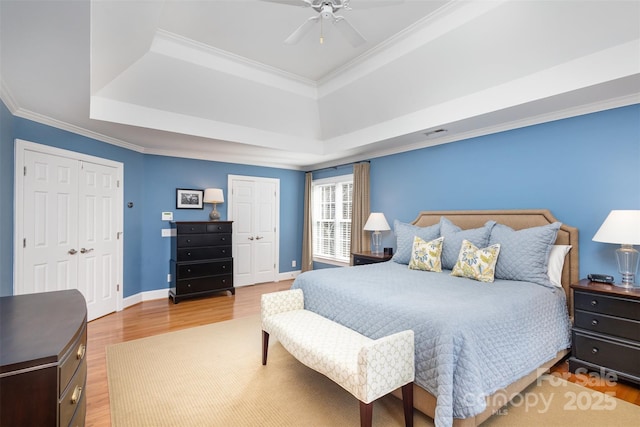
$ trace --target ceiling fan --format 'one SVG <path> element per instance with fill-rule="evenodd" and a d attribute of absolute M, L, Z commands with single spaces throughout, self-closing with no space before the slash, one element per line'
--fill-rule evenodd
<path fill-rule="evenodd" d="M 342 9 L 347 10 L 352 10 L 349 4 L 351 0 L 262 0 L 264 1 L 304 7 L 310 7 L 318 13 L 317 15 L 309 18 L 292 33 L 284 42 L 288 44 L 297 44 L 317 23 L 331 22 L 355 48 L 366 42 L 366 39 L 343 17 L 335 14 Z M 323 34 L 321 27 L 320 39 L 320 43 L 323 43 Z"/>

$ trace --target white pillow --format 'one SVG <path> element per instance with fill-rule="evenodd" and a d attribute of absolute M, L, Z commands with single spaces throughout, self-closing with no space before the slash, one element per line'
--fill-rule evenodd
<path fill-rule="evenodd" d="M 562 272 L 565 259 L 566 255 L 572 247 L 571 245 L 553 245 L 550 252 L 548 264 L 548 269 L 547 273 L 552 284 L 558 287 L 562 287 L 561 280 Z"/>

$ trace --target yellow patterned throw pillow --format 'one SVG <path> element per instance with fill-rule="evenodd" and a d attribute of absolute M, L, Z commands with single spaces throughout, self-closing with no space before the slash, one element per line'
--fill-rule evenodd
<path fill-rule="evenodd" d="M 452 276 L 465 277 L 484 282 L 494 282 L 495 268 L 500 250 L 500 244 L 495 244 L 485 248 L 479 249 L 467 240 L 463 240 L 457 261 L 451 273 Z"/>
<path fill-rule="evenodd" d="M 443 243 L 443 237 L 427 242 L 415 235 L 409 265 L 410 269 L 427 271 L 440 272 L 442 271 L 441 262 L 441 255 Z"/>

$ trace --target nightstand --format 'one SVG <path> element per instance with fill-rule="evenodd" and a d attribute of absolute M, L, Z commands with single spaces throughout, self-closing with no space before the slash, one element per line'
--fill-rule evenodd
<path fill-rule="evenodd" d="M 369 251 L 364 251 L 360 252 L 356 252 L 352 253 L 354 266 L 370 264 L 388 261 L 392 258 L 393 255 L 386 254 L 382 253 L 373 253 Z"/>
<path fill-rule="evenodd" d="M 574 298 L 574 323 L 572 331 L 572 354 L 569 360 L 569 370 L 574 373 L 578 370 L 615 374 L 618 378 L 640 384 L 640 289 L 631 290 L 611 285 L 583 280 L 571 286 Z"/>

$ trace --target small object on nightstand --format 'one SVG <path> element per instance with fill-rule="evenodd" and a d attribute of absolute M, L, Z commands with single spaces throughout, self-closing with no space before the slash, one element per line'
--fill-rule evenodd
<path fill-rule="evenodd" d="M 388 261 L 392 258 L 391 254 L 378 253 L 374 253 L 369 251 L 364 251 L 362 252 L 356 252 L 352 253 L 354 266 L 370 264 Z"/>
<path fill-rule="evenodd" d="M 615 283 L 614 282 L 614 280 L 613 276 L 601 274 L 589 274 L 587 277 L 590 281 L 595 282 L 611 284 Z"/>

